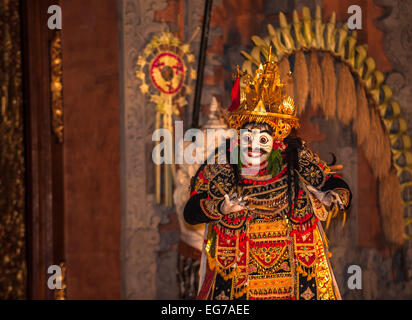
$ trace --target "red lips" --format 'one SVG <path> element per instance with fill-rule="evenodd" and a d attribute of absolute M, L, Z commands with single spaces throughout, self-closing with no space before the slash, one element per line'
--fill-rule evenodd
<path fill-rule="evenodd" d="M 263 154 L 264 153 L 260 150 L 252 150 L 250 147 L 248 150 L 248 155 L 251 157 L 261 157 Z"/>

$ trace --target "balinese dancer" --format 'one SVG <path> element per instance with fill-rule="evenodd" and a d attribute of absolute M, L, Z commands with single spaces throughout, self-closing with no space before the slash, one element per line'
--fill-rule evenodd
<path fill-rule="evenodd" d="M 236 144 L 231 143 L 228 149 L 226 164 L 205 164 L 200 167 L 191 182 L 191 196 L 185 207 L 184 216 L 189 224 L 207 223 L 202 261 L 199 299 L 341 299 L 332 270 L 325 236 L 320 221 L 326 220 L 332 211 L 348 209 L 351 199 L 351 193 L 347 184 L 338 176 L 298 137 L 291 135 L 292 130 L 299 127 L 294 101 L 285 94 L 285 83 L 281 83 L 277 64 L 269 61 L 256 70 L 254 77 L 247 75 L 243 77 L 244 85 L 240 93 L 239 105 L 232 106 L 229 115 L 230 127 L 238 130 L 240 137 Z"/>

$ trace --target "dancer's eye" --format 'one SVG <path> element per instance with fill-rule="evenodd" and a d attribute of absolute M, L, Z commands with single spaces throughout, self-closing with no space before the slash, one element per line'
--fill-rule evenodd
<path fill-rule="evenodd" d="M 268 142 L 268 138 L 264 136 L 260 137 L 260 143 L 262 144 L 266 144 Z"/>
<path fill-rule="evenodd" d="M 246 134 L 242 136 L 242 141 L 245 143 L 249 143 L 250 140 L 251 142 L 251 136 L 248 134 Z"/>

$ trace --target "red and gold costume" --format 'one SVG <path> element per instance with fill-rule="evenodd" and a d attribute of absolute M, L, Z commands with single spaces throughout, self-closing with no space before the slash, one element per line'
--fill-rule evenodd
<path fill-rule="evenodd" d="M 288 137 L 291 128 L 297 124 L 296 111 L 278 107 L 284 100 L 291 106 L 291 98 L 285 99 L 280 89 L 278 101 L 270 93 L 260 94 L 255 81 L 253 90 L 260 99 L 243 100 L 243 104 L 231 114 L 231 126 L 239 130 L 246 122 L 254 121 L 270 124 L 275 138 L 291 145 L 282 152 L 283 163 L 275 176 L 264 169 L 253 175 L 240 175 L 232 164 L 205 164 L 201 166 L 192 181 L 190 198 L 185 208 L 185 219 L 189 224 L 207 223 L 199 294 L 198 299 L 238 299 L 259 300 L 274 299 L 283 300 L 306 299 L 340 299 L 339 291 L 330 265 L 324 233 L 319 220 L 325 220 L 329 213 L 324 204 L 309 191 L 308 186 L 323 192 L 333 190 L 338 196 L 345 207 L 349 206 L 351 198 L 350 190 L 346 183 L 329 169 L 327 165 L 298 138 Z M 230 195 L 235 194 L 248 197 L 248 204 L 245 210 L 223 214 L 221 210 L 225 194 Z M 277 76 L 277 65 L 269 63 L 257 78 L 278 81 L 271 85 L 277 89 L 282 86 Z M 287 164 L 288 153 L 296 152 L 297 162 L 293 168 Z M 293 141 L 301 142 L 292 149 Z M 249 88 L 245 88 L 246 96 Z M 277 105 L 276 113 L 273 108 Z"/>

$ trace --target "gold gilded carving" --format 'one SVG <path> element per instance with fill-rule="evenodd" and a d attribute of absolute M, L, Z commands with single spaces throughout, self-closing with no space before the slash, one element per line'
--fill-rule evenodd
<path fill-rule="evenodd" d="M 27 272 L 26 261 L 25 230 L 25 216 L 24 159 L 22 93 L 22 77 L 19 0 L 0 0 L 0 244 L 0 299 L 26 299 L 26 276 Z"/>
<path fill-rule="evenodd" d="M 54 294 L 55 300 L 66 300 L 67 298 L 67 286 L 66 282 L 67 276 L 66 278 L 67 272 L 67 268 L 65 262 L 60 262 L 59 265 L 61 269 L 61 276 L 57 279 L 55 279 L 61 283 L 61 289 L 55 289 Z"/>
<path fill-rule="evenodd" d="M 51 82 L 50 87 L 51 91 L 52 111 L 52 125 L 53 131 L 57 137 L 59 142 L 63 144 L 63 133 L 64 129 L 63 116 L 63 95 L 62 72 L 62 55 L 61 34 L 58 30 L 52 42 L 50 47 L 51 67 Z"/>

